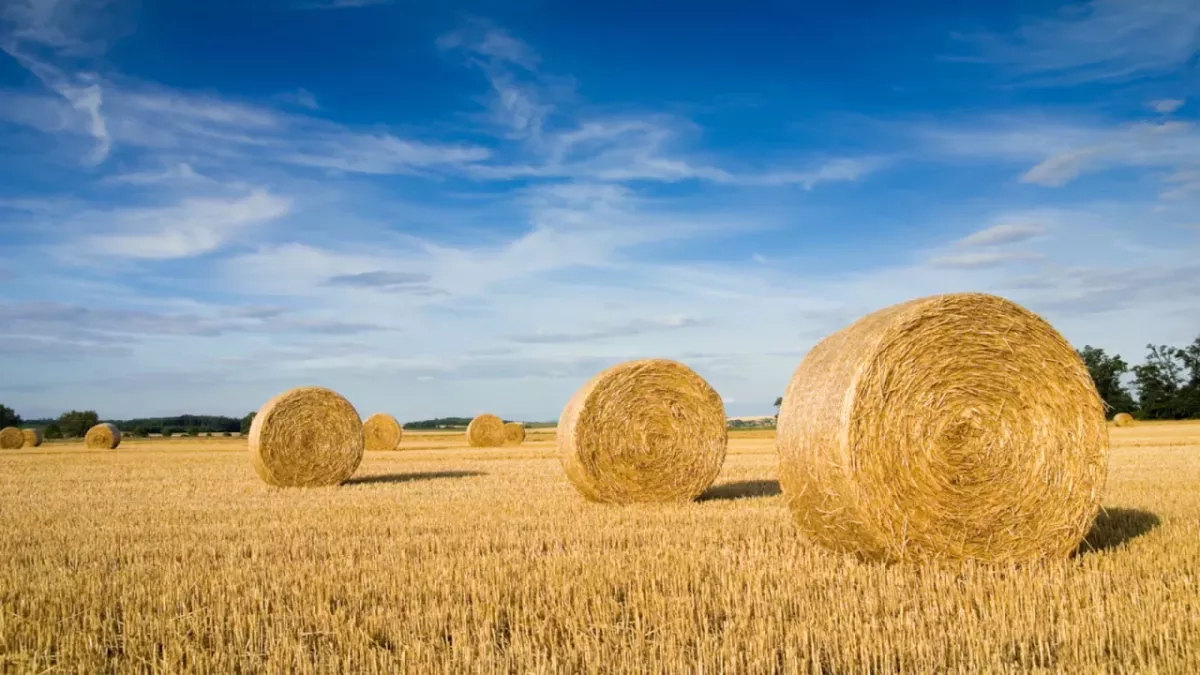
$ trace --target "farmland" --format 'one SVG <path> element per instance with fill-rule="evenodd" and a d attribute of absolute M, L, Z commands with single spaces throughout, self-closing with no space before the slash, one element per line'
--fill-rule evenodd
<path fill-rule="evenodd" d="M 531 430 L 524 446 L 471 450 L 460 433 L 407 433 L 400 452 L 369 452 L 352 481 L 336 489 L 282 490 L 266 487 L 250 467 L 244 440 L 227 438 L 126 441 L 115 451 L 86 450 L 79 442 L 0 452 L 0 672 L 283 671 L 308 672 L 833 672 L 1024 671 L 1031 670 L 1200 672 L 1200 424 L 1176 423 L 1113 429 L 1110 478 L 1102 515 L 1089 538 L 1089 549 L 1063 562 L 1014 568 L 971 565 L 881 565 L 831 554 L 800 539 L 778 494 L 772 431 L 735 432 L 718 482 L 698 503 L 664 506 L 608 507 L 585 503 L 567 482 L 556 458 L 552 430 Z"/>

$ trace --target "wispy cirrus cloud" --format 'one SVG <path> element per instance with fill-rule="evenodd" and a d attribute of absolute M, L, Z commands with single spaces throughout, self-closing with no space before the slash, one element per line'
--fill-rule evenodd
<path fill-rule="evenodd" d="M 988 247 L 1005 245 L 1023 242 L 1045 233 L 1045 227 L 1041 225 L 1032 223 L 1003 223 L 974 232 L 960 240 L 957 244 L 962 247 Z"/>
<path fill-rule="evenodd" d="M 1091 0 L 1068 4 L 1056 16 L 1030 18 L 1014 33 L 1004 36 L 972 36 L 972 41 L 978 45 L 983 61 L 1007 67 L 1021 83 L 1040 86 L 1055 86 L 1093 82 L 1120 82 L 1143 76 L 1157 76 L 1188 65 L 1200 51 L 1200 6 L 1192 0 Z"/>
<path fill-rule="evenodd" d="M 692 327 L 702 324 L 699 320 L 684 316 L 678 316 L 664 319 L 652 320 L 643 319 L 626 322 L 618 325 L 606 326 L 575 332 L 553 332 L 539 331 L 531 333 L 511 336 L 507 339 L 513 342 L 524 344 L 563 344 L 592 342 L 638 336 L 653 332 L 678 330 Z"/>

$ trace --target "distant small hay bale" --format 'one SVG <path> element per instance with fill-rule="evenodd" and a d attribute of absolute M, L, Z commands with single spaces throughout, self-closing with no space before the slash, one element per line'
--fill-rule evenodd
<path fill-rule="evenodd" d="M 1116 427 L 1128 427 L 1134 425 L 1136 421 L 1132 415 L 1128 413 L 1119 413 L 1112 419 Z"/>
<path fill-rule="evenodd" d="M 701 377 L 682 363 L 660 359 L 629 361 L 601 372 L 576 392 L 563 410 L 558 426 L 557 443 L 560 460 L 569 480 L 587 500 L 606 503 L 665 502 L 694 500 L 710 487 L 722 469 L 729 440 L 722 397 Z"/>
<path fill-rule="evenodd" d="M 25 437 L 20 429 L 13 427 L 6 427 L 0 430 L 0 449 L 21 449 L 25 444 Z"/>
<path fill-rule="evenodd" d="M 483 414 L 476 417 L 469 423 L 466 433 L 468 444 L 472 447 L 500 447 L 504 445 L 506 440 L 506 432 L 503 421 L 497 416 L 490 414 Z"/>
<path fill-rule="evenodd" d="M 519 444 L 523 443 L 526 437 L 526 431 L 523 424 L 515 422 L 504 423 L 506 443 Z"/>
<path fill-rule="evenodd" d="M 363 424 L 356 410 L 345 398 L 328 389 L 316 387 L 301 387 L 279 394 L 261 407 L 252 422 L 248 442 L 253 466 L 264 482 L 277 487 L 316 487 L 337 485 L 351 477 L 361 463 L 364 449 Z"/>
<path fill-rule="evenodd" d="M 24 439 L 24 445 L 30 447 L 39 447 L 43 442 L 43 431 L 40 429 L 31 428 L 27 429 L 23 429 L 22 432 Z"/>
<path fill-rule="evenodd" d="M 403 430 L 399 423 L 393 416 L 383 413 L 376 413 L 366 419 L 363 431 L 366 451 L 392 451 L 398 449 L 402 439 Z"/>
<path fill-rule="evenodd" d="M 819 544 L 873 560 L 940 559 L 1007 563 L 1067 557 L 1078 548 L 1098 512 L 1107 473 L 1108 435 L 1103 404 L 1085 366 L 1070 344 L 1042 318 L 1002 298 L 979 294 L 956 294 L 919 299 L 873 313 L 816 345 L 796 370 L 783 398 L 778 425 L 781 488 L 800 529 Z"/>
<path fill-rule="evenodd" d="M 93 449 L 115 449 L 120 445 L 122 436 L 118 428 L 114 425 L 110 423 L 101 423 L 94 426 L 86 433 L 85 440 L 86 447 Z"/>

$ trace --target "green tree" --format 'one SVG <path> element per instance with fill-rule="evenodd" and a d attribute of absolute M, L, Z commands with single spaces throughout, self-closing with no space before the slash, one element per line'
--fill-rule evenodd
<path fill-rule="evenodd" d="M 1131 394 L 1121 382 L 1121 376 L 1129 372 L 1129 365 L 1118 355 L 1108 356 L 1103 349 L 1085 346 L 1079 353 L 1089 371 L 1099 394 L 1111 413 L 1133 413 L 1136 409 L 1136 405 Z"/>
<path fill-rule="evenodd" d="M 1181 410 L 1185 417 L 1192 418 L 1200 417 L 1200 336 L 1192 344 L 1182 349 L 1176 350 L 1177 357 L 1183 364 L 1186 378 L 1182 385 L 1179 398 Z"/>
<path fill-rule="evenodd" d="M 45 427 L 43 431 L 43 435 L 45 439 L 59 439 L 63 438 L 63 434 L 61 428 L 57 422 L 52 422 Z"/>
<path fill-rule="evenodd" d="M 241 431 L 242 435 L 248 435 L 250 431 L 251 426 L 256 414 L 255 412 L 251 412 L 245 416 L 242 420 L 241 425 Z"/>
<path fill-rule="evenodd" d="M 132 434 L 134 437 L 143 438 L 149 437 L 150 433 L 148 429 L 142 426 L 138 426 L 132 430 Z"/>
<path fill-rule="evenodd" d="M 4 405 L 0 405 L 0 428 L 9 427 L 16 427 L 21 425 L 23 421 L 21 417 L 15 413 L 12 409 Z"/>
<path fill-rule="evenodd" d="M 58 420 L 63 436 L 67 438 L 73 438 L 85 436 L 87 431 L 100 422 L 96 411 L 76 411 L 72 410 L 61 415 Z"/>
<path fill-rule="evenodd" d="M 1184 385 L 1183 368 L 1179 360 L 1179 350 L 1166 346 L 1147 345 L 1149 352 L 1145 363 L 1133 368 L 1136 377 L 1141 416 L 1148 419 L 1181 419 L 1186 413 L 1181 402 L 1181 391 Z"/>
<path fill-rule="evenodd" d="M 195 427 L 189 427 L 185 433 L 190 437 L 197 437 L 201 434 L 199 428 Z"/>

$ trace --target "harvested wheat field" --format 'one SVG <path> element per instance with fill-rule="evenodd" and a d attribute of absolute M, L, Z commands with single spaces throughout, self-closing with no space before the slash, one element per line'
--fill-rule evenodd
<path fill-rule="evenodd" d="M 400 453 L 371 453 L 342 487 L 278 490 L 255 475 L 244 440 L 128 440 L 113 454 L 58 442 L 0 453 L 0 672 L 484 672 L 557 673 L 1054 671 L 1200 673 L 1200 424 L 1147 424 L 1114 429 L 1104 513 L 1088 536 L 1089 549 L 1068 559 L 1017 567 L 867 563 L 803 541 L 779 494 L 772 432 L 731 433 L 727 460 L 715 485 L 697 502 L 616 507 L 583 500 L 564 476 L 550 433 L 536 432 L 520 447 L 471 449 L 460 435 L 406 433 Z"/>

